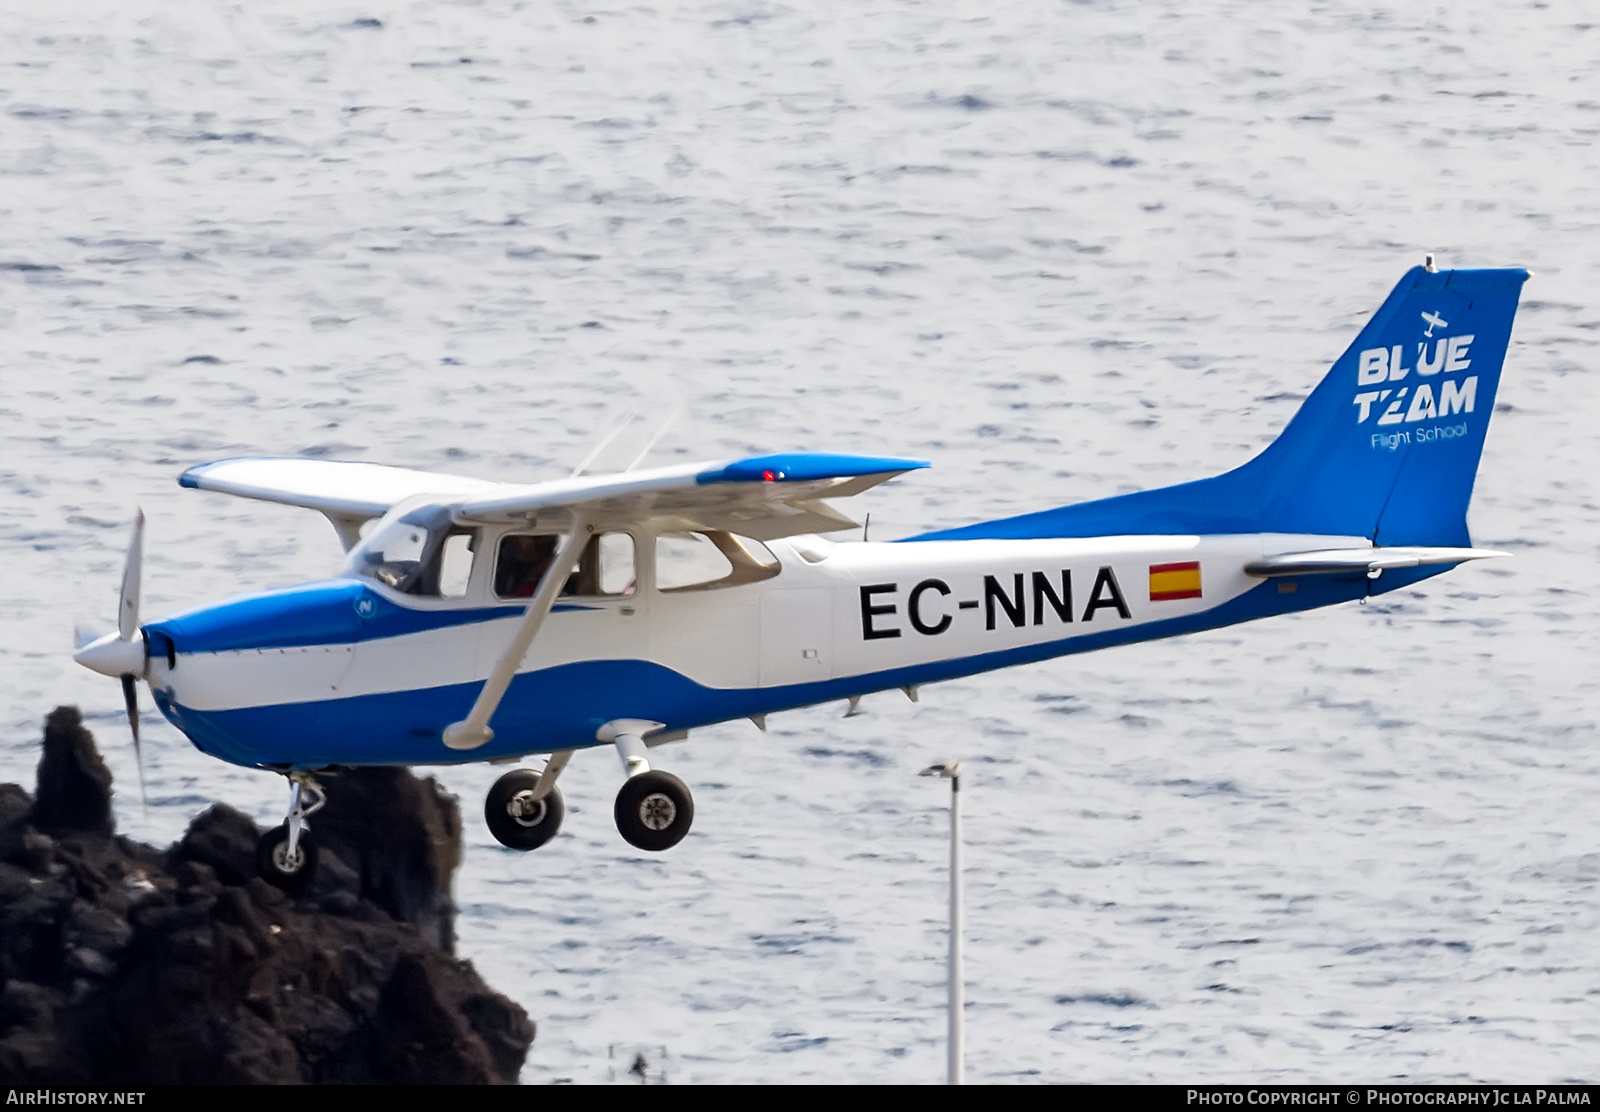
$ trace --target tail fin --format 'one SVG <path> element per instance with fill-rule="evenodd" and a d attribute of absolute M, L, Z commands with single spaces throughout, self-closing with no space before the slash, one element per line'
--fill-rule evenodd
<path fill-rule="evenodd" d="M 916 539 L 1036 538 L 1134 534 L 1272 532 L 1365 536 L 1382 545 L 1469 546 L 1465 517 L 1526 271 L 1517 268 L 1431 272 L 1419 266 L 1406 274 L 1274 442 L 1242 467 L 1208 479 L 930 534 Z"/>

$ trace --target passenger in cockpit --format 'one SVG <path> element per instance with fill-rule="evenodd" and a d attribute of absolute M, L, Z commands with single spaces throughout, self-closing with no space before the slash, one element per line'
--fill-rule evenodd
<path fill-rule="evenodd" d="M 536 592 L 554 557 L 558 540 L 557 536 L 519 534 L 505 537 L 500 543 L 495 575 L 495 594 L 502 598 L 531 598 Z"/>

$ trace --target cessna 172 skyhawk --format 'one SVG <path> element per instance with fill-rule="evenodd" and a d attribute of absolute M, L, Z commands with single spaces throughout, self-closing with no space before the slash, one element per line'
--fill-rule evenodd
<path fill-rule="evenodd" d="M 529 484 L 503 483 L 354 462 L 259 458 L 220 460 L 184 472 L 183 486 L 308 507 L 328 516 L 348 552 L 340 573 L 328 581 L 230 600 L 141 625 L 138 616 L 143 517 L 136 524 L 122 587 L 118 630 L 78 650 L 78 662 L 122 681 L 137 745 L 136 680 L 146 680 L 162 713 L 202 751 L 240 765 L 279 771 L 290 781 L 288 820 L 261 840 L 262 875 L 287 889 L 304 884 L 316 864 L 306 820 L 323 802 L 317 775 L 340 766 L 502 761 L 549 753 L 542 770 L 511 770 L 489 792 L 484 817 L 499 842 L 526 851 L 549 841 L 564 817 L 557 779 L 576 749 L 613 745 L 627 774 L 614 808 L 621 836 L 641 850 L 665 850 L 685 837 L 694 813 L 688 788 L 651 764 L 650 747 L 716 722 L 861 696 L 1048 658 L 1329 605 L 1393 590 L 1494 552 L 1471 548 L 1465 517 L 1525 270 L 1433 270 L 1431 260 L 1405 276 L 1275 441 L 1248 463 L 1216 477 L 884 543 L 833 544 L 815 535 L 854 525 L 828 504 L 927 464 L 893 457 L 789 453 Z"/>

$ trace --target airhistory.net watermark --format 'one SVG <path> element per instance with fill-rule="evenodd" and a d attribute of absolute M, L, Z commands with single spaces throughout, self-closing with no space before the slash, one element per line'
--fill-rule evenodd
<path fill-rule="evenodd" d="M 6 1105 L 60 1106 L 65 1105 L 140 1105 L 144 1103 L 145 1091 L 82 1091 L 47 1089 L 12 1089 L 8 1090 Z"/>

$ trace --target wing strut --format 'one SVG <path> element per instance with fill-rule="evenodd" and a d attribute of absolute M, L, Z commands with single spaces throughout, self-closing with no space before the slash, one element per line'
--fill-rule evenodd
<path fill-rule="evenodd" d="M 566 581 L 574 569 L 593 529 L 580 514 L 574 514 L 570 530 L 554 557 L 512 640 L 490 674 L 466 718 L 447 727 L 443 733 L 444 744 L 454 750 L 473 750 L 485 744 L 495 736 L 487 724 L 497 708 Z"/>

